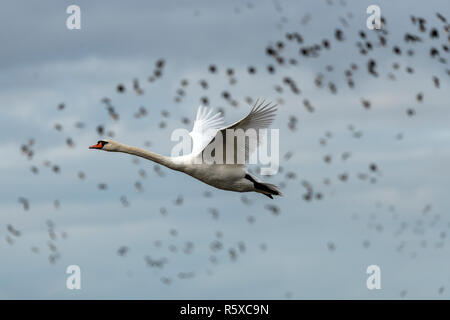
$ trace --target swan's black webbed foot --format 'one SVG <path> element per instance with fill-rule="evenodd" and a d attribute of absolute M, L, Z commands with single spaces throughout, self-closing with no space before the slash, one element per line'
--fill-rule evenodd
<path fill-rule="evenodd" d="M 260 193 L 262 193 L 268 197 L 272 199 L 274 199 L 273 198 L 272 194 L 268 194 L 263 192 L 268 192 L 273 193 L 273 191 L 265 185 L 256 181 L 255 179 L 248 174 L 246 174 L 245 177 L 248 180 L 252 182 L 256 190 L 265 191 Z"/>

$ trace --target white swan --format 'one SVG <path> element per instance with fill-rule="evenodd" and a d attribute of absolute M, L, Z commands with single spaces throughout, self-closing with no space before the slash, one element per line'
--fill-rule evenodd
<path fill-rule="evenodd" d="M 216 164 L 201 163 L 204 151 L 220 134 L 224 142 L 222 146 L 226 146 L 226 129 L 234 130 L 241 129 L 246 130 L 252 128 L 256 130 L 268 128 L 275 117 L 276 105 L 266 104 L 257 101 L 248 115 L 239 121 L 227 127 L 222 127 L 223 119 L 221 113 L 212 114 L 212 110 L 199 106 L 193 128 L 190 133 L 193 142 L 192 151 L 189 155 L 174 157 L 168 157 L 136 147 L 127 145 L 111 140 L 102 140 L 88 148 L 114 152 L 122 152 L 142 157 L 160 164 L 174 170 L 183 172 L 205 183 L 220 189 L 238 192 L 257 192 L 265 195 L 273 199 L 273 195 L 282 195 L 275 185 L 263 182 L 252 175 L 246 170 L 245 164 L 237 164 L 236 155 L 240 152 L 244 152 L 247 159 L 250 154 L 255 151 L 261 140 L 258 136 L 256 143 L 246 143 L 242 146 L 245 150 L 237 150 L 237 143 L 234 143 L 235 162 L 231 164 Z M 224 158 L 226 160 L 226 147 L 223 152 Z"/>

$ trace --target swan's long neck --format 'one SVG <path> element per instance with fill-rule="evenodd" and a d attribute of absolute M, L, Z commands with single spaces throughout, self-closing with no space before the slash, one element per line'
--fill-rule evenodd
<path fill-rule="evenodd" d="M 167 157 L 147 150 L 140 148 L 123 144 L 120 144 L 120 146 L 117 151 L 134 155 L 147 159 L 162 165 L 173 169 L 174 168 L 174 164 L 170 157 Z"/>

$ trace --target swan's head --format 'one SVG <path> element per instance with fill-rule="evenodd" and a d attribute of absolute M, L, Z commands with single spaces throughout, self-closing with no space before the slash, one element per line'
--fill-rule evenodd
<path fill-rule="evenodd" d="M 95 149 L 107 151 L 118 151 L 120 145 L 118 142 L 110 140 L 99 140 L 97 143 L 97 144 L 90 146 L 89 149 Z"/>

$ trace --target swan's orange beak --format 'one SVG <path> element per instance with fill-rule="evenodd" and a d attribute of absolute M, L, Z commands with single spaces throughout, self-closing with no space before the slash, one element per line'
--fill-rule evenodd
<path fill-rule="evenodd" d="M 90 146 L 89 149 L 101 149 L 103 147 L 102 143 L 99 142 L 98 144 Z"/>

